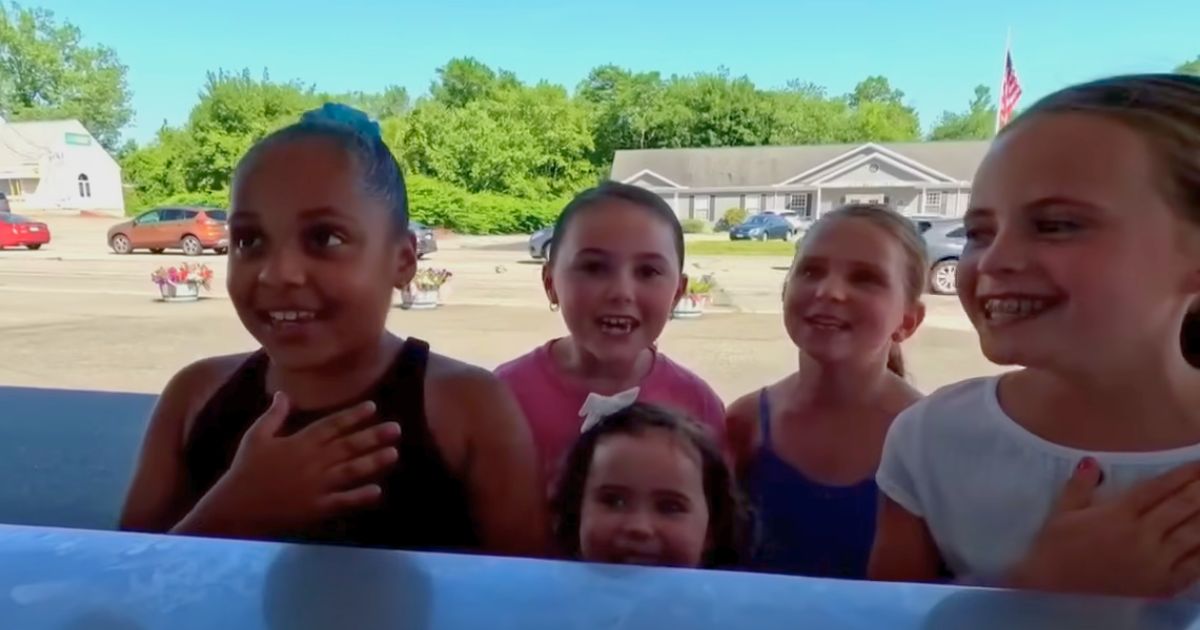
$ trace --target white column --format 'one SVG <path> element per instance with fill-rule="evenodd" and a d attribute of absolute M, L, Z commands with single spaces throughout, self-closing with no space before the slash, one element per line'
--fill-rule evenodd
<path fill-rule="evenodd" d="M 672 206 L 674 210 L 677 217 L 682 218 L 679 207 L 679 195 L 678 191 L 673 191 L 673 199 Z"/>
<path fill-rule="evenodd" d="M 926 188 L 922 187 L 919 191 L 919 199 L 918 210 L 917 214 L 925 214 L 926 194 Z"/>
<path fill-rule="evenodd" d="M 822 211 L 822 188 L 818 185 L 816 189 L 815 200 L 815 207 L 813 210 L 812 216 L 815 220 L 819 218 Z"/>

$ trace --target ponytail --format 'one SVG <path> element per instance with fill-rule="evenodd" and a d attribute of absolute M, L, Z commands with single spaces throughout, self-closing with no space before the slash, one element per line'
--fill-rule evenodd
<path fill-rule="evenodd" d="M 1200 370 L 1200 311 L 1193 311 L 1186 316 L 1183 323 L 1181 331 L 1181 346 L 1184 357 L 1190 365 Z"/>
<path fill-rule="evenodd" d="M 886 365 L 887 369 L 901 378 L 907 378 L 904 360 L 900 344 L 894 343 L 890 346 Z"/>

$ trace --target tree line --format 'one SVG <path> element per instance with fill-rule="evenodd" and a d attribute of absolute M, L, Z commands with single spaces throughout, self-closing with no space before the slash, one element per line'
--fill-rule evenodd
<path fill-rule="evenodd" d="M 301 82 L 275 80 L 264 73 L 211 71 L 186 121 L 162 128 L 143 146 L 121 141 L 121 131 L 133 116 L 125 68 L 110 47 L 84 45 L 79 29 L 43 11 L 0 2 L 0 115 L 10 120 L 77 118 L 120 159 L 130 192 L 128 204 L 133 210 L 181 197 L 223 202 L 234 163 L 254 141 L 325 101 L 343 101 L 378 118 L 385 138 L 422 195 L 475 210 L 425 209 L 414 200 L 415 213 L 429 221 L 477 231 L 499 231 L 535 225 L 563 199 L 607 174 L 616 150 L 632 149 L 985 139 L 992 135 L 996 103 L 989 87 L 977 85 L 962 111 L 943 112 L 924 135 L 919 115 L 885 76 L 867 76 L 847 94 L 831 94 L 823 87 L 796 79 L 781 88 L 766 88 L 727 70 L 668 76 L 605 65 L 594 68 L 573 88 L 546 82 L 531 83 L 472 58 L 453 58 L 440 68 L 426 93 L 413 100 L 403 87 L 393 86 L 379 92 L 328 93 Z M 512 222 L 500 217 L 521 205 L 538 208 Z M 1176 70 L 1200 74 L 1200 57 Z"/>

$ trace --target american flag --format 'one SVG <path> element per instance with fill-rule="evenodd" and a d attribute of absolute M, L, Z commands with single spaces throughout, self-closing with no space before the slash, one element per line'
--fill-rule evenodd
<path fill-rule="evenodd" d="M 1006 60 L 996 127 L 998 131 L 1010 121 L 1022 93 L 1022 89 L 1015 71 L 1010 50 L 1006 54 Z"/>

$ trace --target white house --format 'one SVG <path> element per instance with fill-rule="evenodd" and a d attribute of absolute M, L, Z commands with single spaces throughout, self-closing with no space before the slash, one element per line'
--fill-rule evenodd
<path fill-rule="evenodd" d="M 13 212 L 65 211 L 95 211 L 120 215 L 125 214 L 120 166 L 78 120 L 69 120 L 9 123 L 0 118 L 0 193 L 6 194 Z"/>
<path fill-rule="evenodd" d="M 990 144 L 986 141 L 942 142 L 675 149 L 627 150 L 616 152 L 611 179 L 645 187 L 663 196 L 680 217 L 716 221 L 730 208 L 741 207 L 750 212 L 793 210 L 806 218 L 816 218 L 843 203 L 862 202 L 884 203 L 907 215 L 926 214 L 961 216 L 967 208 L 973 176 Z"/>

